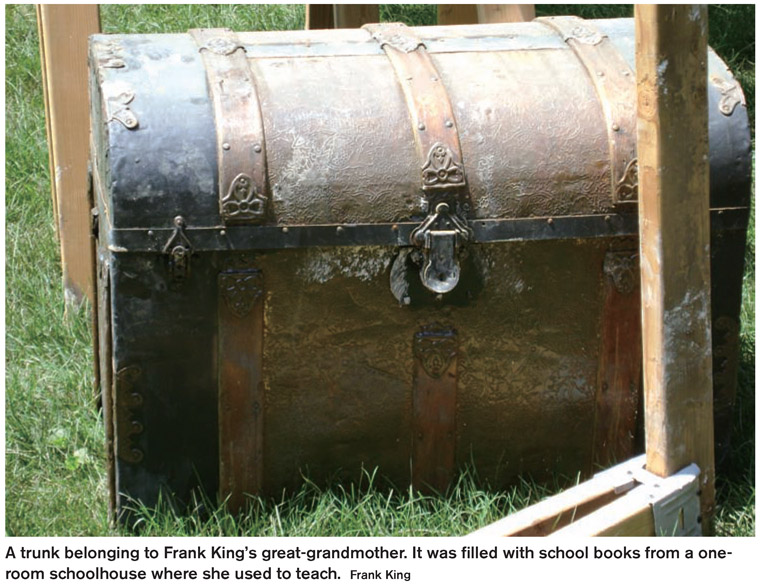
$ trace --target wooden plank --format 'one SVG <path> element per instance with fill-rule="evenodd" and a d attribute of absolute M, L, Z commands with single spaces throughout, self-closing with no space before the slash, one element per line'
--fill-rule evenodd
<path fill-rule="evenodd" d="M 306 4 L 305 30 L 327 29 L 331 29 L 335 28 L 334 11 L 332 4 Z"/>
<path fill-rule="evenodd" d="M 638 493 L 631 493 L 598 510 L 594 513 L 552 534 L 552 537 L 584 537 L 601 536 L 630 537 L 655 536 L 654 518 L 651 505 Z"/>
<path fill-rule="evenodd" d="M 93 302 L 93 259 L 90 210 L 87 194 L 87 168 L 89 140 L 87 65 L 87 36 L 100 31 L 98 5 L 44 5 L 37 5 L 38 24 L 47 125 L 51 186 L 56 226 L 60 240 L 64 290 L 67 303 L 79 304 L 86 298 Z"/>
<path fill-rule="evenodd" d="M 335 28 L 358 28 L 366 24 L 379 22 L 379 4 L 334 4 L 334 18 Z"/>
<path fill-rule="evenodd" d="M 707 9 L 699 5 L 637 5 L 635 10 L 638 111 L 639 208 L 641 243 L 643 366 L 646 418 L 647 470 L 665 478 L 693 461 L 700 469 L 703 534 L 710 534 L 714 502 L 714 475 L 710 317 L 709 180 L 707 127 L 706 64 Z"/>
<path fill-rule="evenodd" d="M 604 264 L 604 301 L 601 324 L 601 341 L 596 398 L 593 456 L 594 465 L 607 466 L 632 456 L 634 448 L 632 431 L 635 431 L 641 378 L 641 337 L 640 282 L 638 268 L 638 249 L 611 250 L 606 254 Z"/>
<path fill-rule="evenodd" d="M 456 403 L 458 380 L 458 339 L 456 330 L 434 325 L 422 329 L 414 336 L 413 349 L 415 358 L 412 401 L 413 407 L 412 483 L 416 490 L 425 491 L 431 489 L 444 493 L 452 481 L 455 473 L 456 443 Z"/>
<path fill-rule="evenodd" d="M 478 24 L 478 18 L 477 5 L 471 4 L 438 4 L 438 25 Z"/>
<path fill-rule="evenodd" d="M 517 4 L 509 5 L 487 4 L 477 4 L 477 12 L 478 22 L 482 24 L 491 23 L 524 22 L 529 21 L 535 18 L 535 5 L 531 4 Z"/>
<path fill-rule="evenodd" d="M 546 536 L 566 526 L 617 499 L 634 487 L 634 473 L 644 467 L 644 456 L 638 456 L 598 474 L 592 479 L 515 513 L 481 529 L 471 535 L 480 536 Z"/>
<path fill-rule="evenodd" d="M 245 504 L 247 494 L 257 494 L 261 492 L 263 480 L 263 413 L 264 409 L 263 386 L 263 365 L 264 307 L 263 276 L 253 268 L 232 269 L 219 273 L 218 338 L 219 383 L 218 396 L 219 447 L 219 493 L 222 500 L 226 499 L 229 512 L 237 513 Z"/>

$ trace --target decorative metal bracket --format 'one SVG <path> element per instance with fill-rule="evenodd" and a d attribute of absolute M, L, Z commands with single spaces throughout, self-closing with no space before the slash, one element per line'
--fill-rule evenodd
<path fill-rule="evenodd" d="M 174 220 L 175 229 L 172 235 L 164 246 L 163 253 L 169 256 L 169 271 L 174 281 L 182 281 L 189 275 L 190 269 L 190 260 L 193 250 L 192 246 L 184 231 L 186 224 L 183 216 L 177 216 Z"/>
<path fill-rule="evenodd" d="M 106 103 L 109 121 L 115 120 L 124 125 L 127 129 L 132 130 L 138 127 L 139 123 L 137 118 L 128 105 L 135 99 L 135 91 L 127 90 L 118 94 L 107 96 Z"/>
<path fill-rule="evenodd" d="M 458 343 L 456 329 L 448 328 L 438 324 L 434 324 L 422 328 L 414 337 L 413 348 L 414 355 L 419 361 L 427 375 L 434 379 L 439 379 L 448 369 L 451 362 L 456 355 Z"/>
<path fill-rule="evenodd" d="M 638 198 L 638 162 L 635 157 L 627 165 L 621 178 L 616 185 L 616 192 L 617 202 L 636 202 Z"/>
<path fill-rule="evenodd" d="M 718 107 L 721 113 L 726 116 L 730 116 L 738 105 L 746 105 L 746 101 L 743 93 L 738 83 L 734 82 L 730 82 L 717 75 L 710 76 L 711 83 L 720 91 L 721 95 Z"/>
<path fill-rule="evenodd" d="M 239 173 L 232 181 L 226 195 L 221 200 L 222 215 L 225 220 L 230 221 L 260 220 L 265 216 L 267 198 L 258 191 L 251 177 L 247 174 Z"/>
<path fill-rule="evenodd" d="M 606 254 L 604 262 L 603 270 L 606 275 L 611 278 L 617 291 L 623 294 L 630 294 L 634 291 L 638 277 L 638 253 L 629 251 L 611 251 Z"/>
<path fill-rule="evenodd" d="M 219 285 L 220 291 L 230 311 L 238 318 L 243 318 L 248 315 L 253 306 L 263 293 L 263 279 L 260 272 L 255 270 L 244 272 L 236 271 L 221 273 L 219 276 Z"/>
<path fill-rule="evenodd" d="M 464 170 L 463 166 L 456 158 L 450 147 L 439 142 L 433 145 L 429 152 L 427 161 L 422 168 L 423 182 L 423 190 L 440 189 L 452 189 L 466 187 Z"/>
<path fill-rule="evenodd" d="M 422 282 L 428 290 L 440 294 L 450 292 L 458 283 L 460 275 L 460 268 L 458 257 L 460 248 L 472 238 L 472 230 L 457 214 L 450 211 L 449 205 L 445 202 L 439 202 L 436 207 L 435 212 L 427 217 L 424 222 L 411 233 L 410 240 L 412 244 L 422 249 L 423 259 L 420 275 Z"/>

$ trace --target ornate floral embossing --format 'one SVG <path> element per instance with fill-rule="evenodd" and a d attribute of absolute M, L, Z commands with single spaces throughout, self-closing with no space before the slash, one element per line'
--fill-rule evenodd
<path fill-rule="evenodd" d="M 236 221 L 259 220 L 264 217 L 266 205 L 266 197 L 257 191 L 252 179 L 249 175 L 240 173 L 232 180 L 225 196 L 221 201 L 222 215 L 225 221 Z"/>
<path fill-rule="evenodd" d="M 437 143 L 432 146 L 428 155 L 427 161 L 422 168 L 423 184 L 423 190 L 434 189 L 444 189 L 461 187 L 465 185 L 464 169 L 461 163 L 455 160 L 452 150 L 447 146 L 442 143 Z"/>
<path fill-rule="evenodd" d="M 116 396 L 115 400 L 116 408 L 116 445 L 118 458 L 129 463 L 139 463 L 144 457 L 143 452 L 137 448 L 134 437 L 143 432 L 143 426 L 136 412 L 143 405 L 143 396 L 134 390 L 135 384 L 141 375 L 141 369 L 136 366 L 128 366 L 116 371 Z"/>
<path fill-rule="evenodd" d="M 638 165 L 637 158 L 633 158 L 627 165 L 623 174 L 616 187 L 616 195 L 618 201 L 629 202 L 636 201 L 638 197 Z"/>
<path fill-rule="evenodd" d="M 421 328 L 415 335 L 413 347 L 415 357 L 418 358 L 424 370 L 431 378 L 438 379 L 446 372 L 457 353 L 457 333 L 455 329 L 443 327 L 437 324 Z"/>
<path fill-rule="evenodd" d="M 261 276 L 259 272 L 250 272 L 244 273 L 237 272 L 233 273 L 224 273 L 220 274 L 219 281 L 220 290 L 229 308 L 234 315 L 241 318 L 246 316 L 263 292 L 263 288 L 261 282 Z"/>
<path fill-rule="evenodd" d="M 638 277 L 638 254 L 630 251 L 611 251 L 606 254 L 604 262 L 603 270 L 605 274 L 612 279 L 617 291 L 623 294 L 629 294 L 634 291 Z"/>
<path fill-rule="evenodd" d="M 720 91 L 721 95 L 719 103 L 719 110 L 723 115 L 730 116 L 739 104 L 746 105 L 746 101 L 740 86 L 734 81 L 733 83 L 725 80 L 719 76 L 714 75 L 709 79 L 715 87 Z"/>

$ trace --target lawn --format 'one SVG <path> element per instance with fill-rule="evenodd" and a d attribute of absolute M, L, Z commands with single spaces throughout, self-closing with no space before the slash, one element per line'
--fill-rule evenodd
<path fill-rule="evenodd" d="M 49 174 L 35 12 L 32 5 L 6 6 L 6 532 L 10 535 L 52 536 L 129 534 L 129 529 L 116 531 L 108 524 L 103 425 L 93 393 L 92 357 L 88 308 L 64 314 L 60 261 L 51 206 Z M 239 521 L 200 500 L 195 514 L 178 517 L 168 509 L 141 510 L 136 517 L 144 523 L 138 532 L 149 535 L 463 535 L 573 481 L 559 480 L 547 487 L 525 481 L 506 491 L 494 492 L 480 485 L 475 472 L 466 472 L 446 496 L 422 497 L 405 488 L 390 491 L 377 489 L 375 472 L 367 472 L 361 486 L 318 488 L 307 482 L 294 496 L 257 502 Z M 755 535 L 754 488 L 754 428 L 755 349 L 754 220 L 748 238 L 742 316 L 740 376 L 731 463 L 719 473 L 716 530 L 721 535 Z M 303 29 L 304 5 L 102 5 L 102 21 L 104 32 L 181 32 L 189 28 L 223 26 L 236 30 Z M 710 6 L 710 43 L 727 61 L 743 85 L 754 121 L 754 5 Z M 434 25 L 436 14 L 434 5 L 382 5 L 382 20 Z M 541 5 L 539 15 L 583 12 L 586 17 L 631 16 L 631 6 Z"/>

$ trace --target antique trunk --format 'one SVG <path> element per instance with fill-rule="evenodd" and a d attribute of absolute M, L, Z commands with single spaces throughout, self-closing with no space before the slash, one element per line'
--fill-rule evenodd
<path fill-rule="evenodd" d="M 97 35 L 91 41 L 92 163 L 98 261 L 98 369 L 109 445 L 112 508 L 119 513 L 132 498 L 154 505 L 160 491 L 184 503 L 198 488 L 239 508 L 246 494 L 272 494 L 311 480 L 357 479 L 363 467 L 396 484 L 444 490 L 463 465 L 473 463 L 481 478 L 502 486 L 521 474 L 584 473 L 632 454 L 640 440 L 640 345 L 633 21 L 588 21 L 565 17 L 515 24 L 410 29 L 401 25 L 371 25 L 358 30 L 240 33 L 217 29 L 170 35 Z M 741 89 L 719 58 L 710 52 L 709 67 L 715 409 L 719 443 L 725 444 L 737 372 L 738 322 L 750 176 L 748 120 Z"/>

